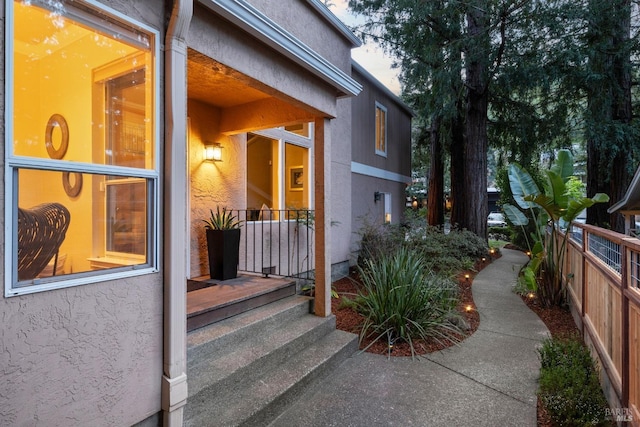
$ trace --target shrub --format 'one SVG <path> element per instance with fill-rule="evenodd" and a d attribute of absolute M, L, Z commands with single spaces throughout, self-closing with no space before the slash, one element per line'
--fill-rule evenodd
<path fill-rule="evenodd" d="M 396 253 L 401 247 L 410 248 L 420 254 L 424 259 L 428 267 L 444 275 L 451 275 L 463 270 L 471 268 L 475 260 L 488 255 L 488 249 L 486 240 L 466 230 L 452 230 L 447 234 L 439 227 L 428 226 L 424 217 L 418 217 L 414 215 L 407 220 L 403 226 L 389 225 L 376 226 L 365 220 L 360 232 L 361 240 L 358 265 L 364 266 L 366 260 L 378 260 L 381 256 Z"/>
<path fill-rule="evenodd" d="M 372 224 L 364 217 L 362 227 L 359 232 L 361 239 L 360 244 L 360 248 L 357 265 L 362 265 L 368 260 L 376 260 L 388 253 L 393 253 L 403 245 L 405 229 L 399 226 L 390 224 L 378 225 Z"/>
<path fill-rule="evenodd" d="M 608 405 L 599 383 L 595 363 L 588 350 L 578 339 L 546 339 L 539 351 L 541 363 L 540 381 L 538 394 L 552 419 L 558 426 L 607 425 L 606 409 Z"/>
<path fill-rule="evenodd" d="M 360 335 L 361 344 L 366 337 L 373 337 L 373 343 L 383 338 L 390 345 L 399 340 L 407 342 L 414 353 L 413 339 L 427 339 L 432 338 L 439 341 L 457 342 L 457 334 L 462 334 L 462 330 L 457 326 L 460 322 L 454 323 L 459 314 L 456 310 L 458 290 L 456 283 L 430 272 L 421 256 L 406 247 L 402 247 L 392 254 L 385 254 L 375 261 L 369 259 L 359 268 L 363 289 L 353 302 L 355 307 L 365 318 Z"/>

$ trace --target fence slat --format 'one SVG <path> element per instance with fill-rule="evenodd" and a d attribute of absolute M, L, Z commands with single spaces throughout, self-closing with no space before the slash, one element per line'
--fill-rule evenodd
<path fill-rule="evenodd" d="M 585 340 L 591 344 L 593 353 L 606 375 L 615 395 L 605 393 L 612 407 L 619 407 L 633 418 L 632 425 L 640 426 L 640 240 L 589 225 L 576 224 L 571 230 L 570 243 L 567 253 L 567 272 L 573 275 L 566 278 L 570 302 L 575 308 L 574 313 L 580 313 Z M 605 391 L 609 388 L 603 383 Z"/>

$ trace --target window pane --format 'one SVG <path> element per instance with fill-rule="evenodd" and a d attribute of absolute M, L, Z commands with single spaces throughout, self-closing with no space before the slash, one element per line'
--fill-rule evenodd
<path fill-rule="evenodd" d="M 297 124 L 284 126 L 284 129 L 289 132 L 308 138 L 310 137 L 310 123 L 301 123 Z"/>
<path fill-rule="evenodd" d="M 112 179 L 106 182 L 106 216 L 107 220 L 106 247 L 107 252 L 116 253 L 116 256 L 131 255 L 146 255 L 146 219 L 147 215 L 146 204 L 147 197 L 146 190 L 146 181 L 138 179 Z"/>
<path fill-rule="evenodd" d="M 287 143 L 285 146 L 285 178 L 286 182 L 285 191 L 285 209 L 295 208 L 294 209 L 308 208 L 309 193 L 308 166 L 308 149 Z"/>
<path fill-rule="evenodd" d="M 48 171 L 20 169 L 18 175 L 18 217 L 16 221 L 18 251 L 14 251 L 20 281 L 54 275 L 53 263 L 56 253 L 58 257 L 55 275 L 59 275 L 143 264 L 148 264 L 148 219 L 150 215 L 148 205 L 150 181 L 131 177 L 120 177 L 113 179 L 104 175 L 67 173 Z"/>
<path fill-rule="evenodd" d="M 386 111 L 380 107 L 376 107 L 376 118 L 375 116 L 376 124 L 376 133 L 375 137 L 376 147 L 376 152 L 384 154 L 386 151 Z"/>
<path fill-rule="evenodd" d="M 253 134 L 248 134 L 247 147 L 247 208 L 251 210 L 272 209 L 278 209 L 279 205 L 277 196 L 278 192 L 278 172 L 279 168 L 278 141 L 273 139 Z"/>
<path fill-rule="evenodd" d="M 14 47 L 13 58 L 14 76 L 13 155 L 155 169 L 153 98 L 153 60 L 151 40 L 148 35 L 89 14 L 76 8 L 69 2 L 54 2 L 60 6 L 54 12 L 38 6 L 33 2 L 14 1 Z"/>
<path fill-rule="evenodd" d="M 145 159 L 147 155 L 148 140 L 145 136 L 146 129 L 145 120 L 145 76 L 144 69 L 140 69 L 106 82 L 106 134 L 107 140 L 106 159 L 108 164 L 122 166 L 141 168 L 145 168 Z"/>

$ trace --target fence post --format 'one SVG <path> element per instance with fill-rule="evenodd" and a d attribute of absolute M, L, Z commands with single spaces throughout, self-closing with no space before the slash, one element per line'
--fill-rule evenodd
<path fill-rule="evenodd" d="M 627 293 L 629 288 L 630 278 L 629 264 L 630 250 L 626 242 L 630 240 L 637 241 L 635 238 L 623 238 L 621 244 L 621 248 L 624 255 L 621 261 L 621 307 L 622 311 L 621 322 L 622 356 L 621 389 L 621 403 L 624 408 L 629 408 L 629 381 L 630 371 L 629 367 L 630 361 L 629 322 L 629 300 Z"/>
<path fill-rule="evenodd" d="M 584 320 L 586 316 L 587 284 L 587 259 L 586 255 L 588 248 L 588 240 L 589 234 L 586 229 L 583 228 L 582 231 L 582 271 L 581 294 L 581 303 L 580 324 L 581 322 L 580 332 L 584 341 L 585 333 Z"/>

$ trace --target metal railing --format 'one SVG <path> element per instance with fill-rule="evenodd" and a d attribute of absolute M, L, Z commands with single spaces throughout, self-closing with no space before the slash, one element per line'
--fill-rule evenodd
<path fill-rule="evenodd" d="M 289 209 L 282 210 L 258 209 L 250 209 L 236 210 L 231 211 L 242 221 L 242 232 L 240 246 L 239 271 L 261 274 L 265 276 L 274 275 L 309 280 L 313 280 L 315 267 L 313 252 L 315 234 L 314 229 L 315 213 L 311 210 Z"/>

